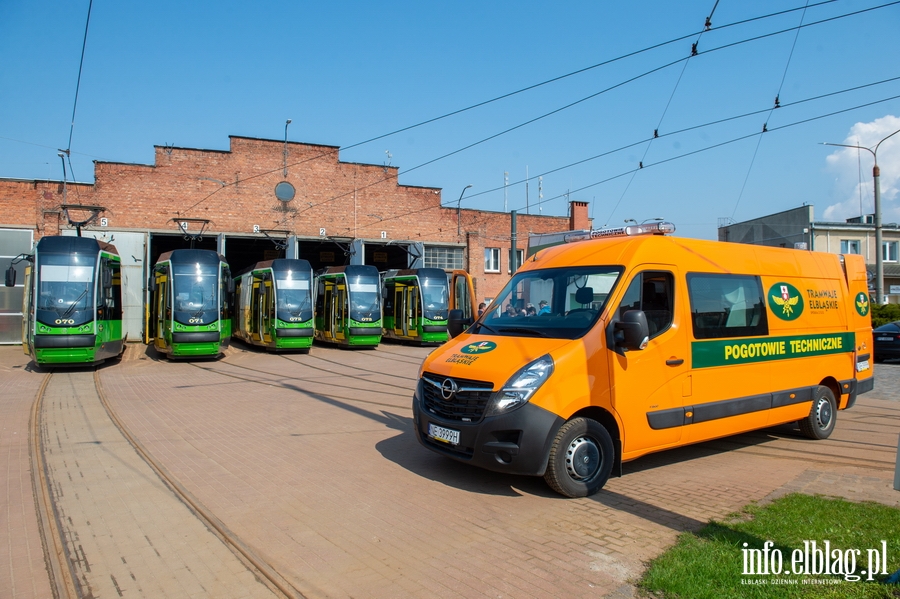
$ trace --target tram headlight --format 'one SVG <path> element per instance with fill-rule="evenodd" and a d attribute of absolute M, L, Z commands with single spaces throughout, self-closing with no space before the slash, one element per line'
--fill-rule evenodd
<path fill-rule="evenodd" d="M 554 369 L 554 363 L 550 355 L 546 354 L 517 371 L 493 398 L 486 411 L 485 416 L 493 416 L 509 412 L 518 408 L 527 403 L 530 398 L 550 376 Z"/>

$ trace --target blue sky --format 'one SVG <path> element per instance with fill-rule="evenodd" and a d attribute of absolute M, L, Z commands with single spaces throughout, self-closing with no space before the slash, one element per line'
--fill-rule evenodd
<path fill-rule="evenodd" d="M 57 149 L 71 148 L 68 180 L 93 181 L 93 160 L 153 164 L 155 144 L 227 151 L 229 135 L 283 140 L 287 118 L 289 141 L 341 146 L 341 160 L 397 166 L 402 184 L 443 188 L 443 202 L 453 206 L 467 184 L 462 207 L 566 215 L 567 199 L 587 201 L 596 227 L 659 217 L 675 222 L 679 236 L 715 238 L 719 219 L 745 220 L 809 203 L 819 219 L 839 220 L 872 210 L 871 154 L 820 145 L 821 141 L 871 146 L 900 127 L 900 71 L 896 46 L 900 6 L 887 0 L 783 1 L 511 2 L 253 2 L 92 2 L 77 105 L 75 95 L 90 0 L 0 2 L 0 178 L 62 180 L 63 168 Z M 884 222 L 900 222 L 900 133 L 878 148 Z M 555 79 L 546 84 L 484 104 L 490 100 Z M 713 28 L 700 34 L 711 11 Z"/>

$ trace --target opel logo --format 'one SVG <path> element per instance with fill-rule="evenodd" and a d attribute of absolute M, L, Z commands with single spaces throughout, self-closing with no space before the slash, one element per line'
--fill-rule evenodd
<path fill-rule="evenodd" d="M 452 399 L 456 394 L 458 390 L 458 387 L 456 383 L 453 379 L 448 378 L 444 380 L 441 386 L 441 393 L 444 400 L 448 401 Z"/>

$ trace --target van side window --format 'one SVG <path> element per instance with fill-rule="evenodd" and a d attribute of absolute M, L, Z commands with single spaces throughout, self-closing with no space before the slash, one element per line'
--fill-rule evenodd
<path fill-rule="evenodd" d="M 701 339 L 753 336 L 763 336 L 768 334 L 767 319 L 764 298 L 759 277 L 743 275 L 706 274 L 692 273 L 687 275 L 694 338 Z"/>
<path fill-rule="evenodd" d="M 636 276 L 629 285 L 624 295 L 615 317 L 618 321 L 627 310 L 644 310 L 650 330 L 650 339 L 654 338 L 669 328 L 673 320 L 673 307 L 674 303 L 673 290 L 673 276 L 670 272 L 646 271 Z"/>

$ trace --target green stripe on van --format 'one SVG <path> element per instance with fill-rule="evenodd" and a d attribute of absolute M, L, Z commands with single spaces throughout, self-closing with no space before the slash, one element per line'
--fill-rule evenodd
<path fill-rule="evenodd" d="M 850 332 L 759 338 L 747 338 L 727 340 L 699 341 L 692 342 L 692 368 L 702 368 L 751 363 L 850 352 L 854 351 L 854 333 Z"/>

